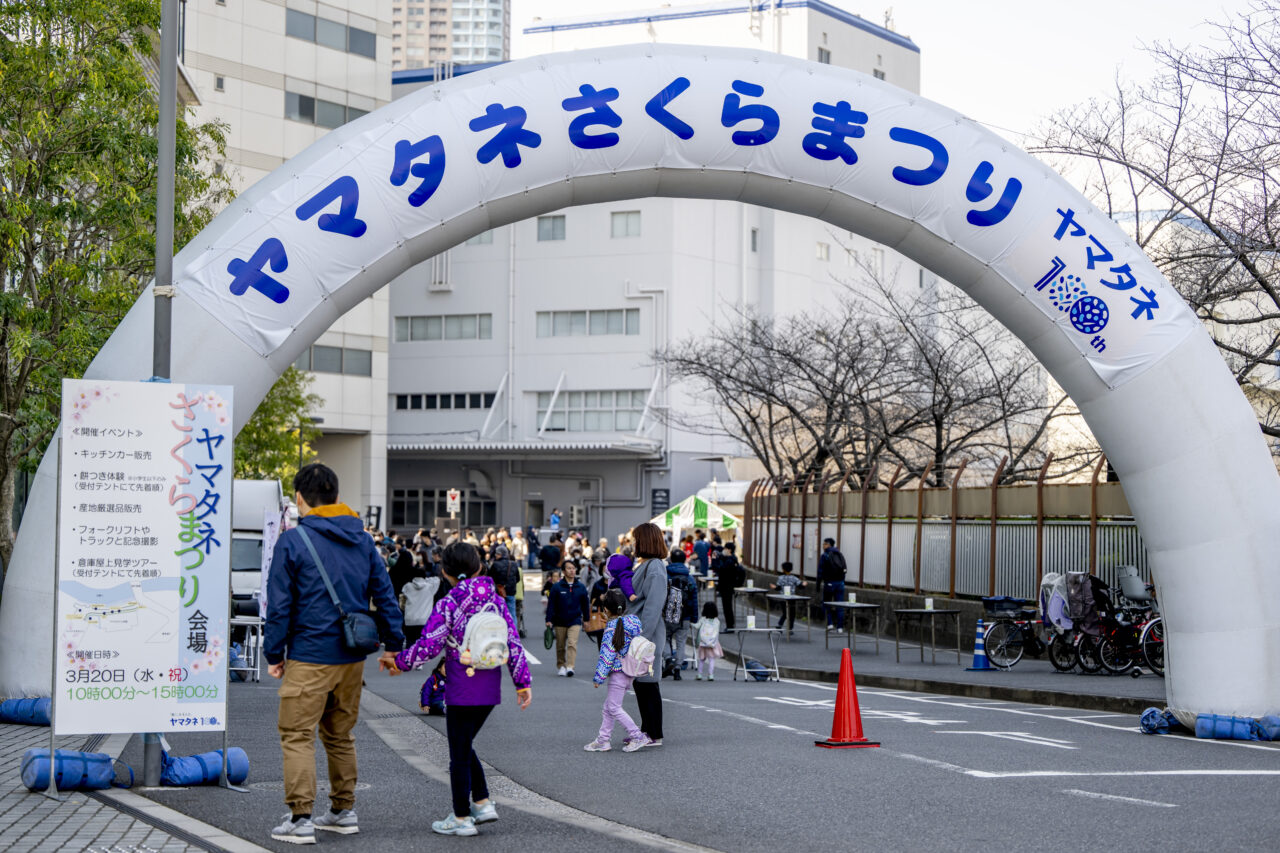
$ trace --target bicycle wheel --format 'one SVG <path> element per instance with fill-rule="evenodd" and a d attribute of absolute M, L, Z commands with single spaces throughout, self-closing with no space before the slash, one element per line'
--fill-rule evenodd
<path fill-rule="evenodd" d="M 1164 635 L 1162 617 L 1156 617 L 1144 626 L 1139 643 L 1148 666 L 1155 672 L 1163 677 L 1165 673 L 1164 660 Z"/>
<path fill-rule="evenodd" d="M 1049 660 L 1056 670 L 1063 672 L 1068 672 L 1074 669 L 1078 662 L 1077 652 L 1072 643 L 1071 637 L 1066 634 L 1057 634 L 1050 643 L 1048 649 Z"/>
<path fill-rule="evenodd" d="M 1081 637 L 1076 647 L 1078 665 L 1083 672 L 1090 674 L 1100 672 L 1102 665 L 1098 653 L 1099 639 L 1086 635 Z"/>
<path fill-rule="evenodd" d="M 1104 638 L 1098 642 L 1097 651 L 1097 657 L 1103 668 L 1114 674 L 1121 674 L 1131 669 L 1136 664 L 1127 651 L 1111 638 Z"/>
<path fill-rule="evenodd" d="M 992 624 L 983 635 L 987 657 L 994 666 L 1004 669 L 1008 669 L 1017 664 L 1023 654 L 1023 640 L 1021 627 L 1011 622 L 999 621 Z"/>

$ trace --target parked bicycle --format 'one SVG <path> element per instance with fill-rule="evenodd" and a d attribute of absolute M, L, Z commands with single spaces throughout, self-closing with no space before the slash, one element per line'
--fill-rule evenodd
<path fill-rule="evenodd" d="M 1036 609 L 1023 599 L 1002 596 L 982 598 L 985 611 L 993 619 L 984 632 L 984 643 L 987 656 L 992 665 L 1002 669 L 1009 669 L 1018 663 L 1026 653 L 1039 658 L 1046 650 L 1046 645 L 1042 636 L 1043 628 Z"/>

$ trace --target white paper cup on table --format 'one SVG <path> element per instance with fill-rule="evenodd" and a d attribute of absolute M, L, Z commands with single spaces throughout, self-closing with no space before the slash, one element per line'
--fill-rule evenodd
<path fill-rule="evenodd" d="M 850 592 L 848 595 L 848 603 L 856 603 L 857 599 L 856 593 Z"/>
<path fill-rule="evenodd" d="M 748 630 L 754 630 L 756 627 L 756 618 L 754 614 L 747 614 L 747 626 Z"/>
<path fill-rule="evenodd" d="M 754 580 L 750 578 L 749 577 L 746 581 L 746 586 L 750 588 L 754 586 Z"/>
<path fill-rule="evenodd" d="M 925 610 L 934 610 L 934 598 L 925 598 Z"/>

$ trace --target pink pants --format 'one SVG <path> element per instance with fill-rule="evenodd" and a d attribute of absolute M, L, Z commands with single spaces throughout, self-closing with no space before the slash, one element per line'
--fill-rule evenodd
<path fill-rule="evenodd" d="M 602 713 L 602 722 L 597 741 L 604 743 L 609 742 L 615 723 L 621 723 L 629 738 L 638 738 L 641 734 L 640 729 L 622 707 L 624 697 L 633 679 L 621 672 L 613 672 L 608 678 L 605 685 L 607 692 Z"/>

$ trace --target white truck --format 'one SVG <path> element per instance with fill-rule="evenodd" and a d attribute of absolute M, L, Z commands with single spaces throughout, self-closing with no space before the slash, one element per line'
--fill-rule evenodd
<path fill-rule="evenodd" d="M 233 615 L 260 616 L 259 601 L 263 574 L 264 560 L 264 539 L 272 546 L 281 531 L 281 522 L 291 506 L 285 499 L 279 480 L 237 480 L 233 485 L 231 570 L 231 606 Z"/>

